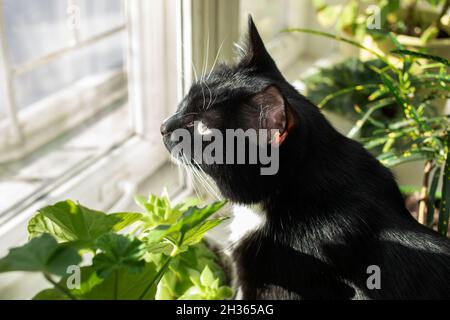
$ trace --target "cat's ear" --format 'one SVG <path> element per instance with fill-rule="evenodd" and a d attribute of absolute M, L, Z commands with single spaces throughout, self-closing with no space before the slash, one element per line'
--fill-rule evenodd
<path fill-rule="evenodd" d="M 249 14 L 248 21 L 248 32 L 246 42 L 246 52 L 241 60 L 239 65 L 242 67 L 253 67 L 259 69 L 259 70 L 277 72 L 275 73 L 279 74 L 279 72 L 274 61 L 266 49 L 264 44 L 260 36 L 255 24 L 252 18 Z"/>
<path fill-rule="evenodd" d="M 250 103 L 257 109 L 257 124 L 255 125 L 256 129 L 264 129 L 268 130 L 268 142 L 277 145 L 281 145 L 287 136 L 291 125 L 291 118 L 287 112 L 284 98 L 278 88 L 274 86 L 269 86 L 261 92 L 256 94 L 250 99 Z"/>

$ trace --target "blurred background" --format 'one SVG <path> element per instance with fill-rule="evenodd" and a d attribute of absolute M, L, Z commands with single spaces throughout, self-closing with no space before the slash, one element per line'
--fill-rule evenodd
<path fill-rule="evenodd" d="M 448 149 L 448 58 L 450 54 L 449 1 L 318 0 L 151 0 L 0 0 L 0 257 L 5 255 L 9 249 L 26 241 L 26 221 L 40 207 L 65 199 L 77 200 L 87 206 L 109 212 L 134 209 L 133 194 L 160 194 L 165 186 L 174 199 L 194 194 L 207 198 L 211 190 L 172 163 L 161 141 L 159 130 L 161 121 L 171 114 L 197 74 L 208 72 L 217 60 L 232 63 L 247 25 L 247 16 L 251 14 L 269 51 L 288 80 L 302 93 L 319 106 L 327 117 L 342 133 L 359 140 L 387 166 L 393 169 L 410 209 L 418 219 L 443 233 L 448 230 L 448 211 L 441 207 L 440 200 L 450 189 L 443 182 Z M 6 291 L 9 297 L 28 298 L 33 296 L 42 281 L 32 276 L 15 273 L 0 276 L 0 299 Z"/>

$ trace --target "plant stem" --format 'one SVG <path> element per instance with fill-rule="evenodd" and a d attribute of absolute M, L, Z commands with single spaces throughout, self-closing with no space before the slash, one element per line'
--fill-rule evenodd
<path fill-rule="evenodd" d="M 143 300 L 143 299 L 151 289 L 153 286 L 158 284 L 168 267 L 173 257 L 174 256 L 169 256 L 166 260 L 161 268 L 157 273 L 150 283 L 146 288 L 143 293 L 139 296 L 138 300 Z"/>
<path fill-rule="evenodd" d="M 44 276 L 47 281 L 48 281 L 58 289 L 66 295 L 72 300 L 77 300 L 77 299 L 70 291 L 60 284 L 52 279 L 50 275 L 46 273 L 44 273 Z"/>
<path fill-rule="evenodd" d="M 425 225 L 427 212 L 426 211 L 426 206 L 428 195 L 429 176 L 431 171 L 433 167 L 432 161 L 428 160 L 425 164 L 424 169 L 424 173 L 422 186 L 420 194 L 420 198 L 418 216 L 418 222 Z"/>
<path fill-rule="evenodd" d="M 185 234 L 186 233 L 181 233 L 180 239 L 178 241 L 176 246 L 175 244 L 171 254 L 167 258 L 160 270 L 157 273 L 150 283 L 138 299 L 138 300 L 142 300 L 148 292 L 153 286 L 153 285 L 157 285 L 166 271 L 171 261 L 179 252 L 179 248 L 182 246 Z"/>

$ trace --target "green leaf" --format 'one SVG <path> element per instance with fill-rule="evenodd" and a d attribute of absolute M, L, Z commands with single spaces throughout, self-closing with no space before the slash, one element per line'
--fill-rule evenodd
<path fill-rule="evenodd" d="M 181 300 L 205 300 L 204 294 L 198 287 L 194 286 L 187 290 L 185 294 L 184 294 L 177 299 Z"/>
<path fill-rule="evenodd" d="M 350 131 L 347 135 L 347 137 L 352 138 L 359 132 L 364 125 L 370 118 L 373 113 L 377 110 L 387 106 L 391 105 L 394 100 L 392 99 L 394 98 L 385 98 L 373 102 L 366 105 L 368 109 L 364 114 L 362 118 L 355 123 L 355 125 Z"/>
<path fill-rule="evenodd" d="M 111 275 L 106 278 L 102 278 L 98 276 L 93 267 L 90 266 L 81 268 L 81 279 L 80 288 L 70 290 L 73 296 L 81 300 L 135 300 L 139 298 L 146 288 L 148 284 L 157 272 L 156 266 L 152 263 L 148 263 L 137 273 L 131 272 L 126 267 L 115 270 Z M 66 300 L 68 296 L 63 293 L 57 288 L 46 289 L 37 294 L 33 299 L 38 300 Z M 156 290 L 155 288 L 145 295 L 144 299 L 149 300 L 153 300 L 155 296 Z M 66 285 L 67 277 L 63 277 L 59 282 L 59 286 L 63 287 L 68 290 Z"/>
<path fill-rule="evenodd" d="M 187 290 L 179 299 L 181 300 L 198 299 L 211 300 L 226 299 L 231 298 L 232 294 L 231 288 L 224 286 L 220 286 L 220 282 L 219 278 L 215 277 L 213 273 L 210 269 L 208 265 L 206 265 L 201 273 L 201 274 L 196 270 L 190 269 L 188 270 L 189 276 L 194 286 Z"/>
<path fill-rule="evenodd" d="M 129 212 L 121 212 L 119 213 L 113 213 L 108 216 L 111 216 L 120 219 L 120 221 L 114 225 L 114 230 L 116 231 L 120 231 L 127 227 L 131 226 L 133 224 L 142 220 L 143 216 L 141 213 Z"/>
<path fill-rule="evenodd" d="M 204 237 L 206 233 L 210 230 L 214 228 L 228 218 L 221 218 L 219 219 L 213 219 L 205 221 L 195 228 L 191 229 L 187 231 L 183 241 L 183 246 L 188 246 L 199 243 Z"/>
<path fill-rule="evenodd" d="M 33 299 L 36 300 L 65 300 L 69 298 L 65 291 L 69 292 L 77 299 L 83 299 L 85 294 L 86 294 L 92 290 L 92 288 L 99 284 L 103 281 L 96 273 L 94 269 L 90 266 L 85 267 L 80 267 L 79 272 L 80 279 L 79 287 L 70 289 L 68 287 L 69 278 L 72 274 L 62 277 L 58 283 L 59 288 L 55 287 L 54 288 L 46 289 L 38 293 Z"/>
<path fill-rule="evenodd" d="M 218 201 L 220 202 L 215 202 L 202 208 L 196 207 L 190 207 L 183 215 L 181 219 L 179 219 L 175 225 L 175 228 L 179 228 L 180 231 L 184 233 L 193 228 L 197 226 L 223 207 L 226 203 L 226 201 Z"/>
<path fill-rule="evenodd" d="M 56 288 L 50 288 L 41 291 L 32 298 L 32 300 L 70 300 L 70 298 L 60 290 Z"/>
<path fill-rule="evenodd" d="M 389 38 L 395 46 L 397 50 L 401 50 L 405 49 L 403 45 L 399 42 L 397 37 L 395 36 L 393 32 L 388 32 L 387 34 Z"/>
<path fill-rule="evenodd" d="M 384 154 L 380 155 L 378 158 L 382 164 L 388 167 L 393 167 L 403 163 L 415 161 L 426 160 L 433 156 L 428 153 L 429 152 L 418 150 L 411 150 L 413 151 L 408 151 L 402 154 L 390 154 L 392 153 Z"/>
<path fill-rule="evenodd" d="M 424 44 L 425 44 L 431 40 L 436 38 L 437 37 L 439 33 L 439 29 L 434 25 L 430 25 L 425 29 L 420 37 L 420 41 Z"/>
<path fill-rule="evenodd" d="M 139 299 L 146 289 L 149 283 L 155 276 L 157 272 L 155 265 L 152 263 L 146 263 L 143 267 L 140 272 L 132 272 L 127 268 L 122 268 L 115 270 L 112 274 L 99 284 L 93 287 L 92 290 L 84 294 L 82 299 L 95 300 L 135 300 Z M 156 293 L 156 287 L 154 287 L 150 291 L 149 289 L 141 299 L 148 300 L 153 300 Z"/>
<path fill-rule="evenodd" d="M 207 265 L 205 267 L 200 276 L 200 281 L 203 286 L 208 287 L 212 285 L 215 279 L 213 274 Z"/>
<path fill-rule="evenodd" d="M 209 229 L 221 222 L 209 223 L 202 228 L 199 227 L 196 231 L 190 231 L 200 225 L 213 214 L 225 205 L 226 201 L 221 201 L 206 206 L 202 208 L 195 207 L 191 207 L 179 218 L 175 224 L 170 225 L 161 225 L 149 232 L 145 238 L 146 243 L 156 243 L 165 238 L 171 237 L 179 240 L 187 234 L 190 238 L 189 240 L 191 244 L 195 243 L 201 234 L 206 232 L 205 228 L 209 228 Z M 183 244 L 176 243 L 176 245 L 181 245 Z"/>
<path fill-rule="evenodd" d="M 48 233 L 55 237 L 58 242 L 76 242 L 85 247 L 92 247 L 97 238 L 104 234 L 114 230 L 114 227 L 121 221 L 119 217 L 108 215 L 102 212 L 89 209 L 70 200 L 68 200 L 40 209 L 38 213 L 29 221 L 28 230 L 30 238 L 36 237 L 44 233 Z"/>
<path fill-rule="evenodd" d="M 382 80 L 394 97 L 397 103 L 402 109 L 406 117 L 407 118 L 411 118 L 419 124 L 423 130 L 429 129 L 428 128 L 428 127 L 420 118 L 415 109 L 411 104 L 407 102 L 394 84 L 392 80 L 389 76 L 385 74 L 381 74 L 381 78 Z"/>
<path fill-rule="evenodd" d="M 139 272 L 143 267 L 145 263 L 142 259 L 145 253 L 145 244 L 139 240 L 130 236 L 126 236 L 112 233 L 110 234 L 105 234 L 98 239 L 96 243 L 96 248 L 100 249 L 100 253 L 95 256 L 93 260 L 93 267 L 98 273 L 100 277 L 108 277 L 114 270 L 122 268 L 127 268 L 130 273 Z"/>
<path fill-rule="evenodd" d="M 194 282 L 199 286 L 201 286 L 200 279 L 200 273 L 207 265 L 218 281 L 224 283 L 226 279 L 222 268 L 218 262 L 218 258 L 204 243 L 200 242 L 200 243 L 190 246 L 187 251 L 181 253 L 173 258 L 169 269 L 162 279 L 158 287 L 157 299 L 177 299 L 186 294 L 187 292 L 192 286 Z M 155 259 L 157 266 L 160 267 L 164 261 L 163 259 L 159 260 Z"/>
<path fill-rule="evenodd" d="M 397 50 L 390 51 L 395 54 L 403 55 L 407 55 L 415 57 L 420 58 L 426 59 L 438 62 L 448 67 L 450 66 L 450 61 L 442 57 L 423 53 L 416 51 L 408 50 L 402 49 L 404 50 Z"/>
<path fill-rule="evenodd" d="M 136 196 L 135 200 L 138 205 L 146 211 L 143 215 L 142 220 L 143 227 L 149 229 L 156 227 L 160 225 L 172 224 L 176 222 L 178 218 L 182 215 L 183 211 L 183 204 L 173 207 L 171 206 L 170 199 L 166 196 L 158 197 L 154 195 L 149 195 L 149 197 L 147 198 L 140 196 Z"/>
<path fill-rule="evenodd" d="M 51 236 L 47 234 L 42 235 L 33 239 L 29 242 L 21 247 L 11 249 L 8 255 L 4 258 L 0 260 L 0 272 L 20 271 L 41 272 L 45 274 L 54 274 L 60 276 L 66 275 L 67 267 L 73 265 L 77 265 L 81 262 L 81 258 L 77 251 L 72 247 L 62 244 L 58 244 L 56 240 Z"/>
<path fill-rule="evenodd" d="M 445 237 L 448 231 L 448 226 L 450 214 L 450 151 L 448 151 L 446 156 L 446 160 L 445 165 L 443 170 L 442 191 L 442 195 L 441 204 L 439 212 L 438 227 L 438 232 Z"/>
<path fill-rule="evenodd" d="M 232 298 L 233 294 L 233 290 L 230 287 L 226 286 L 222 286 L 217 290 L 217 294 L 218 300 L 223 300 Z"/>

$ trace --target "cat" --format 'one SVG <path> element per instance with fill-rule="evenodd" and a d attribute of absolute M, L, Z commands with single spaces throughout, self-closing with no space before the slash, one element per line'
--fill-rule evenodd
<path fill-rule="evenodd" d="M 211 127 L 223 131 L 227 128 L 277 129 L 280 134 L 275 136 L 279 154 L 279 171 L 273 175 L 260 174 L 261 164 L 193 164 L 192 157 L 176 155 L 181 162 L 199 167 L 213 179 L 223 196 L 242 208 L 235 213 L 240 217 L 254 217 L 253 223 L 242 221 L 250 227 L 246 232 L 237 233 L 232 252 L 241 299 L 450 299 L 450 241 L 436 232 L 418 223 L 405 207 L 403 198 L 391 172 L 383 166 L 357 142 L 344 136 L 332 127 L 316 106 L 299 93 L 283 76 L 266 49 L 250 15 L 245 53 L 236 65 L 219 65 L 209 75 L 194 83 L 180 104 L 176 113 L 162 124 L 161 131 L 166 148 L 172 152 L 175 144 L 172 134 L 176 129 L 184 128 L 194 135 L 203 134 Z"/>

